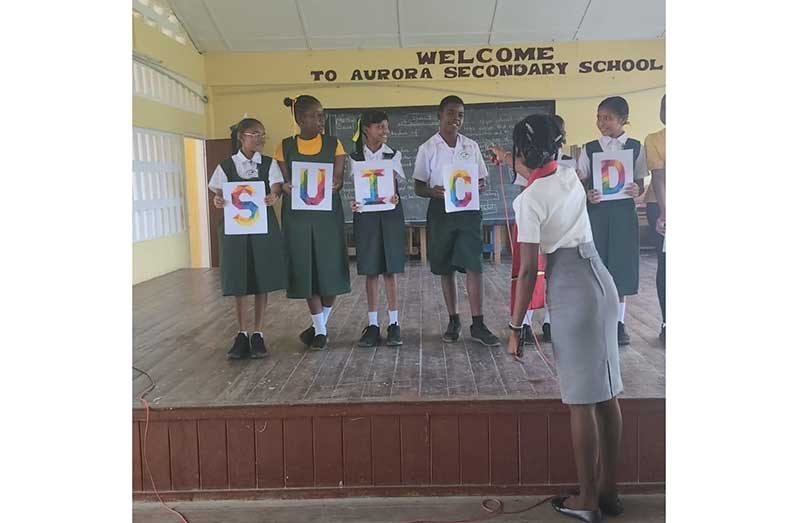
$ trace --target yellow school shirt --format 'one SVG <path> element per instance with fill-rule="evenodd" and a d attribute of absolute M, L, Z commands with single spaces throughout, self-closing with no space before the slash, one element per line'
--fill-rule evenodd
<path fill-rule="evenodd" d="M 648 170 L 651 171 L 657 169 L 665 169 L 666 165 L 666 151 L 665 147 L 666 139 L 666 129 L 665 128 L 655 133 L 648 135 L 645 140 L 645 150 Z M 657 203 L 656 195 L 653 188 L 653 183 L 650 183 L 644 194 L 644 203 Z"/>
<path fill-rule="evenodd" d="M 304 140 L 298 136 L 296 137 L 298 150 L 301 154 L 310 156 L 320 153 L 322 146 L 322 135 L 320 134 L 309 140 Z M 282 148 L 282 141 L 279 142 L 275 150 L 274 159 L 278 161 L 284 162 L 284 156 Z M 335 156 L 345 156 L 346 153 L 339 139 L 336 146 Z"/>

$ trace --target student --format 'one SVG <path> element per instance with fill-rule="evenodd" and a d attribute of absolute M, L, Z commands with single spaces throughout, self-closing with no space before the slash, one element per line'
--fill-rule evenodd
<path fill-rule="evenodd" d="M 659 337 L 664 343 L 665 339 L 666 309 L 665 264 L 664 240 L 665 226 L 665 193 L 666 164 L 665 157 L 666 133 L 664 126 L 660 131 L 648 135 L 645 140 L 645 149 L 647 166 L 652 175 L 652 181 L 644 194 L 644 198 L 647 208 L 647 219 L 657 253 L 657 262 L 656 285 L 662 320 L 661 329 Z M 660 110 L 660 121 L 665 125 L 666 102 L 663 94 Z"/>
<path fill-rule="evenodd" d="M 484 190 L 487 171 L 482 154 L 477 143 L 459 133 L 464 117 L 464 103 L 458 96 L 449 95 L 441 101 L 438 109 L 439 131 L 419 147 L 414 168 L 415 194 L 430 199 L 427 212 L 428 252 L 432 274 L 441 275 L 441 285 L 449 316 L 449 322 L 443 337 L 444 342 L 453 342 L 459 339 L 461 328 L 457 307 L 456 285 L 454 272 L 465 272 L 469 303 L 472 316 L 471 337 L 487 346 L 499 346 L 499 340 L 484 324 L 482 309 L 482 211 L 445 212 L 443 178 L 443 168 L 454 163 L 473 163 L 478 172 L 480 193 Z"/>
<path fill-rule="evenodd" d="M 511 292 L 511 305 L 515 300 L 515 284 L 518 274 L 520 257 L 518 253 L 519 245 L 517 239 L 517 224 L 511 224 L 510 232 L 512 245 Z M 534 344 L 531 327 L 533 314 L 533 298 L 523 319 L 523 338 L 524 344 Z M 513 160 L 512 153 L 497 146 L 489 147 L 497 162 L 502 162 L 511 167 Z M 543 304 L 544 318 L 542 326 L 542 341 L 551 343 L 550 317 L 548 308 Z M 562 138 L 561 144 L 565 145 L 566 132 L 564 119 L 558 115 L 553 115 L 552 119 Z M 528 180 L 522 176 L 516 175 L 513 183 L 524 187 L 528 187 Z M 557 153 L 557 160 L 573 160 L 571 156 L 564 155 L 560 146 Z M 545 272 L 545 257 L 541 255 L 538 261 L 538 270 Z"/>
<path fill-rule="evenodd" d="M 343 168 L 346 154 L 341 143 L 336 137 L 324 134 L 324 115 L 321 103 L 313 96 L 301 95 L 294 99 L 288 98 L 284 100 L 285 105 L 292 108 L 294 118 L 300 129 L 300 134 L 285 138 L 276 148 L 275 157 L 285 179 L 281 190 L 286 196 L 282 202 L 282 223 L 288 261 L 288 282 L 286 293 L 288 298 L 307 300 L 313 324 L 300 334 L 300 339 L 305 345 L 317 350 L 327 348 L 327 324 L 336 296 L 350 292 L 349 266 L 345 239 L 343 210 L 339 191 L 342 185 Z M 291 203 L 291 179 L 293 162 L 313 162 L 334 164 L 332 211 L 293 210 Z"/>
<path fill-rule="evenodd" d="M 269 157 L 262 154 L 265 138 L 265 129 L 257 119 L 245 118 L 231 128 L 231 135 L 233 155 L 223 160 L 215 169 L 208 186 L 213 195 L 213 205 L 219 209 L 231 203 L 223 199 L 223 187 L 225 182 L 265 181 L 268 228 L 268 234 L 224 235 L 224 219 L 219 223 L 220 278 L 223 296 L 235 296 L 235 307 L 239 331 L 228 354 L 229 359 L 261 358 L 267 355 L 262 328 L 263 316 L 267 303 L 268 292 L 286 288 L 286 271 L 282 235 L 272 206 L 279 194 L 283 177 L 276 163 Z M 244 318 L 244 298 L 248 295 L 254 295 L 255 315 L 252 335 L 248 336 Z"/>
<path fill-rule="evenodd" d="M 639 141 L 628 137 L 623 128 L 628 123 L 629 108 L 625 98 L 614 96 L 605 99 L 598 105 L 597 126 L 603 136 L 584 145 L 578 160 L 577 171 L 585 186 L 589 203 L 588 208 L 594 242 L 604 264 L 612 275 L 619 295 L 618 314 L 618 339 L 620 345 L 628 345 L 631 341 L 625 329 L 625 296 L 637 294 L 639 283 L 639 227 L 634 198 L 643 191 L 643 179 L 647 174 L 645 153 Z M 602 202 L 600 192 L 593 187 L 592 162 L 594 153 L 632 149 L 634 165 L 633 182 L 624 187 L 624 193 L 632 197 L 623 199 Z"/>
<path fill-rule="evenodd" d="M 390 202 L 397 206 L 392 210 L 373 212 L 362 212 L 363 206 L 355 201 L 351 202 L 353 213 L 353 227 L 357 257 L 357 270 L 359 275 L 365 275 L 368 307 L 368 323 L 358 343 L 359 347 L 376 347 L 381 340 L 377 307 L 379 287 L 379 275 L 383 276 L 388 306 L 387 346 L 402 346 L 398 319 L 396 274 L 405 272 L 405 238 L 404 215 L 398 191 L 398 180 L 404 178 L 400 151 L 395 151 L 388 146 L 389 126 L 388 116 L 384 111 L 366 110 L 358 120 L 353 137 L 355 148 L 349 157 L 353 162 L 392 160 L 395 193 Z"/>
<path fill-rule="evenodd" d="M 617 397 L 623 390 L 620 369 L 615 306 L 618 296 L 611 276 L 603 264 L 593 243 L 584 190 L 573 168 L 558 165 L 555 160 L 559 144 L 559 130 L 549 116 L 533 115 L 521 121 L 513 131 L 514 169 L 530 181 L 530 186 L 513 201 L 518 227 L 521 260 L 515 302 L 509 327 L 508 351 L 517 356 L 521 354 L 520 335 L 523 330 L 521 323 L 536 282 L 538 252 L 543 251 L 547 257 L 546 292 L 550 310 L 554 352 L 562 400 L 570 409 L 572 441 L 579 485 L 579 495 L 554 498 L 551 503 L 557 512 L 588 523 L 604 521 L 604 514 L 618 516 L 624 511 L 618 496 L 616 473 L 621 447 L 622 419 Z"/>

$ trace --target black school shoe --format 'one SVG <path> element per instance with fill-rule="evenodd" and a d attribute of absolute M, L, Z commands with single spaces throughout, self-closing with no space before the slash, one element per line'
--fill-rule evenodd
<path fill-rule="evenodd" d="M 567 508 L 564 504 L 567 497 L 554 497 L 551 502 L 553 509 L 559 513 L 586 523 L 602 523 L 606 521 L 602 514 L 601 510 L 580 510 Z"/>
<path fill-rule="evenodd" d="M 233 346 L 227 353 L 228 359 L 244 359 L 248 357 L 250 353 L 250 341 L 246 334 L 239 332 L 235 339 Z"/>
<path fill-rule="evenodd" d="M 322 350 L 326 348 L 327 344 L 327 336 L 323 334 L 317 334 L 313 339 L 310 345 L 310 348 L 316 350 Z"/>
<path fill-rule="evenodd" d="M 630 345 L 630 337 L 626 332 L 624 323 L 618 321 L 618 342 L 619 346 Z"/>
<path fill-rule="evenodd" d="M 250 339 L 250 345 L 251 349 L 250 353 L 250 357 L 254 359 L 264 358 L 267 354 L 267 352 L 263 336 L 259 333 L 254 333 Z"/>
<path fill-rule="evenodd" d="M 524 345 L 534 345 L 533 333 L 530 325 L 523 324 L 522 329 L 522 337 Z"/>
<path fill-rule="evenodd" d="M 461 328 L 461 326 L 459 318 L 451 318 L 451 316 L 446 330 L 443 335 L 443 341 L 449 343 L 457 341 L 459 339 Z"/>
<path fill-rule="evenodd" d="M 299 338 L 306 347 L 310 346 L 315 336 L 315 329 L 312 325 L 300 333 Z"/>
<path fill-rule="evenodd" d="M 398 324 L 395 323 L 388 326 L 387 333 L 387 342 L 386 342 L 388 346 L 399 346 L 403 344 L 400 333 L 400 328 Z"/>
<path fill-rule="evenodd" d="M 545 342 L 551 342 L 551 328 L 550 323 L 546 322 L 547 323 L 543 323 L 542 329 L 543 333 L 542 340 Z"/>
<path fill-rule="evenodd" d="M 486 346 L 491 347 L 499 346 L 500 342 L 497 336 L 496 336 L 486 327 L 484 323 L 476 323 L 471 325 L 470 329 L 471 337 Z"/>
<path fill-rule="evenodd" d="M 615 498 L 607 498 L 599 497 L 599 506 L 602 513 L 609 516 L 616 517 L 622 515 L 624 512 L 624 507 L 618 496 L 613 497 Z"/>
<path fill-rule="evenodd" d="M 358 343 L 359 347 L 367 348 L 371 348 L 377 346 L 381 340 L 379 330 L 379 326 L 374 325 L 370 325 L 363 329 L 361 338 Z"/>

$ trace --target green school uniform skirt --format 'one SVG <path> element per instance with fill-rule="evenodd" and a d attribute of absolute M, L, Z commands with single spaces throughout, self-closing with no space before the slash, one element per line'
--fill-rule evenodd
<path fill-rule="evenodd" d="M 602 202 L 598 204 L 587 204 L 588 211 L 593 237 L 593 241 L 602 261 L 613 277 L 619 296 L 637 295 L 639 284 L 639 224 L 634 201 L 629 199 Z"/>
<path fill-rule="evenodd" d="M 288 263 L 288 278 L 286 291 L 287 297 L 295 299 L 308 298 L 314 295 L 325 296 L 333 296 L 351 292 L 348 258 L 344 225 L 344 218 L 340 194 L 333 193 L 332 211 L 295 211 L 291 209 L 291 196 L 286 194 L 282 201 L 282 220 Z"/>
<path fill-rule="evenodd" d="M 405 252 L 405 234 L 403 210 L 401 200 L 393 210 L 367 213 L 353 213 L 353 227 L 357 256 L 357 271 L 359 275 L 372 275 L 404 273 L 406 259 Z"/>
<path fill-rule="evenodd" d="M 234 235 L 225 235 L 223 222 L 219 223 L 218 230 L 220 261 L 220 277 L 223 296 L 240 296 L 266 293 L 286 288 L 286 265 L 282 234 L 272 207 L 267 207 L 268 234 Z"/>
<path fill-rule="evenodd" d="M 482 211 L 466 211 L 446 214 L 444 200 L 431 197 L 427 212 L 427 227 L 428 231 L 427 242 L 428 256 L 432 273 L 438 275 L 450 274 L 456 271 L 463 273 L 469 270 L 482 273 Z"/>

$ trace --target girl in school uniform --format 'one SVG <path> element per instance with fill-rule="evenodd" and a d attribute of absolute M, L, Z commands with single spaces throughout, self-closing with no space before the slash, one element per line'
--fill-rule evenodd
<path fill-rule="evenodd" d="M 225 235 L 223 219 L 219 224 L 220 278 L 223 296 L 235 296 L 235 305 L 239 331 L 228 354 L 229 359 L 261 358 L 267 355 L 262 328 L 263 316 L 267 303 L 268 292 L 286 289 L 286 271 L 282 235 L 272 205 L 279 195 L 283 176 L 273 159 L 262 154 L 265 138 L 265 129 L 257 119 L 245 118 L 231 128 L 231 140 L 234 154 L 220 163 L 216 168 L 208 185 L 213 194 L 213 205 L 220 209 L 231 203 L 223 199 L 223 187 L 225 182 L 265 181 L 268 228 L 268 234 Z M 248 295 L 254 295 L 255 314 L 253 330 L 249 337 L 244 318 L 244 298 Z"/>
<path fill-rule="evenodd" d="M 618 297 L 612 277 L 602 262 L 593 243 L 584 190 L 573 168 L 559 165 L 555 160 L 560 142 L 560 133 L 550 116 L 531 115 L 516 125 L 513 135 L 514 170 L 529 180 L 530 184 L 513 202 L 518 228 L 520 247 L 520 266 L 507 350 L 520 357 L 521 323 L 536 283 L 538 252 L 542 251 L 547 256 L 546 297 L 550 313 L 554 352 L 562 400 L 570 409 L 573 445 L 580 491 L 577 496 L 554 498 L 551 503 L 556 511 L 584 522 L 602 522 L 604 514 L 620 515 L 624 509 L 617 495 L 616 471 L 621 439 L 622 419 L 617 397 L 623 390 L 620 370 L 615 307 Z"/>
<path fill-rule="evenodd" d="M 485 326 L 482 311 L 482 214 L 479 210 L 450 213 L 445 213 L 443 178 L 443 169 L 454 163 L 473 163 L 478 173 L 480 193 L 484 190 L 487 170 L 482 153 L 475 141 L 459 133 L 464 119 L 464 103 L 458 96 L 449 95 L 441 101 L 438 109 L 439 131 L 419 147 L 414 168 L 415 194 L 430 199 L 427 212 L 428 254 L 432 273 L 441 276 L 441 285 L 449 316 L 449 322 L 443 337 L 444 342 L 454 342 L 459 339 L 461 328 L 457 307 L 455 272 L 466 273 L 468 296 L 472 316 L 471 337 L 486 346 L 499 346 L 499 339 Z"/>
<path fill-rule="evenodd" d="M 290 108 L 301 132 L 297 135 L 286 137 L 276 148 L 275 157 L 285 179 L 281 190 L 286 196 L 282 201 L 282 224 L 288 262 L 287 298 L 306 299 L 311 315 L 312 325 L 299 334 L 304 345 L 319 351 L 327 346 L 327 322 L 337 295 L 350 292 L 350 279 L 345 237 L 343 208 L 339 191 L 342 185 L 344 163 L 346 154 L 341 143 L 336 137 L 324 134 L 324 114 L 322 105 L 315 97 L 302 95 L 295 98 L 286 98 L 283 103 Z M 292 162 L 310 162 L 334 164 L 333 183 L 332 211 L 294 210 L 291 203 L 291 191 L 300 189 L 291 187 Z"/>
<path fill-rule="evenodd" d="M 519 244 L 517 238 L 517 223 L 510 225 L 510 240 L 512 244 L 511 289 L 511 304 L 515 303 L 515 285 L 520 267 Z M 531 327 L 534 308 L 535 297 L 529 303 L 527 312 L 523 320 L 523 334 L 522 339 L 524 344 L 533 344 L 533 340 Z M 566 142 L 565 120 L 559 115 L 553 115 L 552 120 L 556 126 L 562 138 L 561 145 L 558 150 L 557 155 L 558 162 L 564 160 L 568 162 L 574 159 L 562 153 L 562 147 Z M 489 147 L 496 163 L 501 162 L 512 168 L 513 159 L 512 153 L 497 146 Z M 547 307 L 543 304 L 544 317 L 542 328 L 542 341 L 551 342 L 550 316 Z M 522 187 L 528 187 L 529 181 L 522 176 L 516 175 L 513 183 Z M 541 273 L 545 272 L 545 257 L 540 255 L 538 261 L 538 269 Z"/>
<path fill-rule="evenodd" d="M 577 171 L 587 190 L 588 209 L 595 245 L 603 262 L 613 277 L 619 296 L 617 331 L 620 345 L 629 345 L 630 339 L 624 326 L 625 306 L 625 296 L 637 294 L 639 283 L 639 227 L 634 198 L 643 191 L 643 179 L 647 174 L 645 152 L 638 140 L 628 137 L 623 128 L 628 123 L 629 107 L 625 99 L 616 95 L 605 99 L 598 105 L 597 126 L 603 136 L 584 145 L 577 163 Z M 634 164 L 633 183 L 628 184 L 623 191 L 633 198 L 608 201 L 602 201 L 599 191 L 593 187 L 592 163 L 593 155 L 600 152 L 618 151 L 624 149 L 632 149 Z"/>
<path fill-rule="evenodd" d="M 398 180 L 405 178 L 401 162 L 401 152 L 388 147 L 389 126 L 388 115 L 383 111 L 367 110 L 358 119 L 353 137 L 356 147 L 350 155 L 351 162 L 359 162 L 377 160 L 392 160 L 395 193 L 390 202 L 397 206 L 392 210 L 373 212 L 361 212 L 364 206 L 355 201 L 351 202 L 353 213 L 353 226 L 356 248 L 358 274 L 366 276 L 366 284 L 368 307 L 368 323 L 358 343 L 359 347 L 375 347 L 381 340 L 377 310 L 379 275 L 383 276 L 388 306 L 387 346 L 397 346 L 402 344 L 398 319 L 396 274 L 404 272 L 405 263 L 404 226 L 404 215 L 398 191 Z"/>

